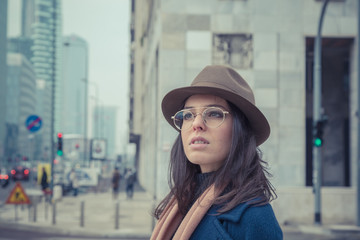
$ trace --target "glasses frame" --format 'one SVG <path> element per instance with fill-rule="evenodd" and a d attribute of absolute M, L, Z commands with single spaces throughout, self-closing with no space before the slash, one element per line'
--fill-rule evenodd
<path fill-rule="evenodd" d="M 176 121 L 175 116 L 181 112 L 188 111 L 193 115 L 192 123 L 194 122 L 196 117 L 201 113 L 202 121 L 208 128 L 216 128 L 222 125 L 225 120 L 226 116 L 226 114 L 232 114 L 228 111 L 223 110 L 221 107 L 200 107 L 198 108 L 193 108 L 183 109 L 175 113 L 171 118 L 172 120 L 173 118 L 174 126 L 181 131 L 182 130 L 186 130 L 191 128 L 192 124 L 191 125 L 190 123 L 188 128 L 180 128 L 176 123 Z M 219 110 L 223 112 L 223 118 L 221 122 L 215 127 L 208 126 L 205 121 L 204 113 L 210 109 L 215 109 Z M 197 111 L 195 115 L 191 110 L 194 110 L 192 109 L 205 109 L 200 113 L 198 112 Z"/>

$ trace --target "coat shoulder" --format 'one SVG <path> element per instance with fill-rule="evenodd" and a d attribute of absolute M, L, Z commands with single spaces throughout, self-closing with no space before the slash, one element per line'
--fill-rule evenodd
<path fill-rule="evenodd" d="M 256 239 L 279 240 L 283 239 L 283 234 L 270 204 L 259 206 L 254 206 L 247 203 L 243 203 L 238 205 L 238 206 L 227 212 L 219 215 L 216 211 L 218 208 L 213 206 L 208 212 L 208 214 L 203 218 L 193 235 L 198 237 L 193 239 L 199 239 L 200 236 L 207 237 L 211 236 L 211 239 Z"/>

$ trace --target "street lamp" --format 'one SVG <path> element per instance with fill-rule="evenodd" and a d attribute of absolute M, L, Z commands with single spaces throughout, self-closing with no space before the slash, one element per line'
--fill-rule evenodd
<path fill-rule="evenodd" d="M 94 136 L 98 138 L 101 138 L 103 134 L 102 133 L 100 126 L 102 126 L 103 125 L 101 121 L 101 118 L 103 121 L 103 109 L 101 109 L 100 104 L 101 101 L 101 106 L 104 106 L 103 101 L 99 98 L 96 96 L 89 96 L 94 99 L 95 99 L 96 103 L 97 115 L 95 119 L 96 119 L 96 125 L 95 129 L 96 129 Z M 102 118 L 99 117 L 102 116 Z"/>
<path fill-rule="evenodd" d="M 65 41 L 64 46 L 68 47 L 69 46 L 79 47 L 83 49 L 85 53 L 85 78 L 82 80 L 85 82 L 84 99 L 84 155 L 83 162 L 85 166 L 87 164 L 88 152 L 88 142 L 87 140 L 88 136 L 87 131 L 88 133 L 88 63 L 89 57 L 87 45 L 73 43 L 71 42 L 66 42 Z"/>
<path fill-rule="evenodd" d="M 96 103 L 96 106 L 99 110 L 99 100 L 100 102 L 99 93 L 99 89 L 97 83 L 89 81 L 86 83 L 91 84 L 95 86 L 96 93 L 95 97 L 93 96 L 90 97 L 96 98 L 95 99 Z M 96 130 L 94 136 L 96 137 L 100 137 L 98 117 L 96 122 L 97 126 L 96 124 Z"/>

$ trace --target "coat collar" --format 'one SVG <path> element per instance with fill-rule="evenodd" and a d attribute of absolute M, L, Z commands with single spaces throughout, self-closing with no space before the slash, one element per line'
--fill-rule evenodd
<path fill-rule="evenodd" d="M 247 201 L 246 203 L 242 203 L 235 207 L 235 208 L 228 211 L 219 215 L 216 215 L 216 216 L 219 220 L 220 221 L 227 221 L 236 222 L 240 221 L 241 218 L 246 210 L 247 209 L 251 206 Z M 217 212 L 218 209 L 220 209 L 220 207 L 215 207 L 213 212 Z"/>

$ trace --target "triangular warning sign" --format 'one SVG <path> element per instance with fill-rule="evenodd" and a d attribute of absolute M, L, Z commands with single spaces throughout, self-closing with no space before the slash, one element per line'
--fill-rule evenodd
<path fill-rule="evenodd" d="M 24 190 L 19 182 L 17 182 L 15 186 L 12 190 L 9 196 L 6 201 L 6 204 L 30 204 L 30 200 L 28 196 L 26 194 Z"/>

